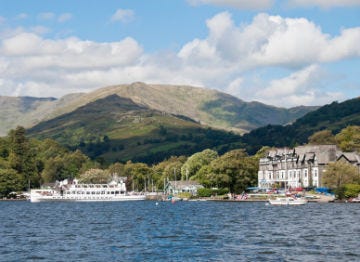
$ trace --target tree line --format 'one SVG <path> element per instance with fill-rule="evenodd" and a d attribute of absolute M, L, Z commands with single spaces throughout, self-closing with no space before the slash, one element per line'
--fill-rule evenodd
<path fill-rule="evenodd" d="M 62 146 L 55 141 L 50 139 L 40 140 L 27 138 L 26 131 L 22 126 L 10 131 L 6 137 L 0 138 L 0 197 L 6 197 L 12 192 L 24 191 L 32 188 L 36 188 L 43 184 L 66 179 L 78 178 L 85 183 L 107 183 L 113 174 L 127 178 L 127 190 L 148 191 L 160 191 L 164 189 L 164 184 L 170 180 L 193 180 L 198 182 L 206 188 L 216 188 L 235 193 L 241 193 L 248 187 L 257 185 L 258 162 L 260 158 L 265 156 L 270 147 L 263 147 L 255 155 L 248 155 L 244 149 L 236 149 L 220 154 L 212 149 L 207 149 L 188 156 L 173 156 L 155 164 L 150 165 L 145 163 L 128 161 L 124 163 L 117 162 L 106 166 L 91 159 L 79 150 L 72 151 Z M 347 197 L 357 195 L 360 191 L 360 171 L 350 164 L 340 162 L 330 164 L 323 182 L 327 186 L 337 192 L 339 196 Z M 360 152 L 360 126 L 350 126 L 335 135 L 326 129 L 315 133 L 307 139 L 309 144 L 336 144 L 344 151 L 353 151 Z"/>

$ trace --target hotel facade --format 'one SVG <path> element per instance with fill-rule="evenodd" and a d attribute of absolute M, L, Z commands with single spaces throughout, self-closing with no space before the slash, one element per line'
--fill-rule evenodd
<path fill-rule="evenodd" d="M 327 164 L 338 161 L 346 161 L 356 166 L 360 173 L 360 155 L 353 152 L 349 153 L 342 152 L 334 145 L 307 145 L 293 148 L 279 148 L 271 150 L 266 157 L 260 159 L 259 163 L 258 180 L 258 187 L 263 189 L 267 188 L 271 188 L 275 185 L 285 188 L 314 187 L 322 187 L 322 178 L 326 173 Z"/>

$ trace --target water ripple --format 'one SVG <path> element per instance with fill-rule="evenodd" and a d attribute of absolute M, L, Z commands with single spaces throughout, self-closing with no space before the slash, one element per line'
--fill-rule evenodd
<path fill-rule="evenodd" d="M 162 202 L 157 205 L 150 201 L 103 203 L 46 203 L 32 204 L 28 202 L 0 202 L 0 261 L 153 261 L 359 261 L 360 251 L 358 247 L 360 227 L 357 221 L 360 216 L 360 205 L 351 204 L 312 204 L 296 207 L 279 207 L 267 206 L 263 203 L 197 202 L 178 202 L 174 204 Z"/>

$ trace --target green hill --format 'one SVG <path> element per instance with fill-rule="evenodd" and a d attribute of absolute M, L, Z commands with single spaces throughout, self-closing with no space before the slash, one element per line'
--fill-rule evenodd
<path fill-rule="evenodd" d="M 247 144 L 247 150 L 252 153 L 253 153 L 263 146 L 271 146 L 282 147 L 287 146 L 291 147 L 297 144 L 303 144 L 307 142 L 309 136 L 318 131 L 326 129 L 330 130 L 334 133 L 338 132 L 342 129 L 350 125 L 360 125 L 360 98 L 355 98 L 341 103 L 335 102 L 324 106 L 314 111 L 309 113 L 295 121 L 293 124 L 285 126 L 274 125 L 270 125 L 254 130 L 249 133 L 244 135 L 242 139 L 243 143 Z"/>
<path fill-rule="evenodd" d="M 150 85 L 143 83 L 134 83 L 127 85 L 121 85 L 101 88 L 92 92 L 67 95 L 59 99 L 19 98 L 0 97 L 0 106 L 1 118 L 3 125 L 0 126 L 0 136 L 5 134 L 11 129 L 18 125 L 22 125 L 29 128 L 39 123 L 71 112 L 79 108 L 88 104 L 112 95 L 117 95 L 121 97 L 128 98 L 134 102 L 147 108 L 174 115 L 182 115 L 195 120 L 202 124 L 218 129 L 222 129 L 239 133 L 243 133 L 268 124 L 277 124 L 282 125 L 290 123 L 307 113 L 317 108 L 315 107 L 300 107 L 288 109 L 275 107 L 256 102 L 245 102 L 230 95 L 213 90 L 205 88 L 187 86 L 165 85 Z M 10 102 L 27 100 L 32 99 L 35 101 L 31 107 L 24 106 L 25 102 Z"/>
<path fill-rule="evenodd" d="M 256 102 L 245 102 L 233 96 L 211 89 L 188 86 L 170 85 L 150 85 L 140 82 L 127 85 L 122 85 L 102 88 L 97 90 L 82 97 L 75 102 L 78 104 L 85 104 L 89 101 L 94 101 L 112 94 L 116 94 L 122 97 L 127 97 L 136 103 L 144 105 L 152 109 L 176 115 L 184 115 L 201 123 L 215 128 L 234 131 L 238 133 L 243 133 L 268 124 L 278 124 L 283 125 L 294 121 L 307 113 L 316 109 L 318 107 L 300 107 L 289 109 L 275 107 Z M 72 104 L 69 108 L 73 106 L 77 104 Z"/>
<path fill-rule="evenodd" d="M 150 163 L 158 162 L 172 155 L 189 155 L 207 148 L 215 148 L 221 152 L 235 147 L 240 137 L 231 133 L 204 127 L 195 121 L 187 117 L 174 115 L 148 108 L 145 106 L 136 104 L 132 100 L 115 95 L 111 95 L 85 105 L 71 112 L 41 123 L 28 130 L 28 135 L 39 138 L 51 138 L 56 140 L 67 147 L 80 149 L 90 157 L 100 159 L 106 162 L 123 161 L 129 160 Z"/>

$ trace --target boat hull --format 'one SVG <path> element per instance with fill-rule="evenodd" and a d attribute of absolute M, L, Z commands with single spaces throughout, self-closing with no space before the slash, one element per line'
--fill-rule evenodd
<path fill-rule="evenodd" d="M 49 201 L 86 202 L 103 202 L 126 201 L 138 201 L 147 199 L 145 194 L 131 192 L 127 192 L 125 184 L 122 180 L 119 182 L 113 181 L 108 184 L 83 184 L 79 183 L 76 179 L 70 183 L 66 180 L 60 182 L 55 186 L 49 188 L 43 189 L 32 189 L 30 193 L 30 202 L 42 202 Z"/>
<path fill-rule="evenodd" d="M 285 198 L 278 198 L 276 199 L 269 199 L 269 203 L 272 205 L 280 205 L 278 206 L 286 205 L 284 206 L 291 205 L 303 205 L 308 203 L 309 202 L 305 199 L 301 199 Z"/>
<path fill-rule="evenodd" d="M 30 202 L 34 203 L 39 202 L 53 202 L 57 201 L 70 202 L 104 202 L 125 201 L 137 201 L 146 200 L 146 196 L 144 195 L 122 195 L 124 196 L 112 197 L 96 197 L 82 198 L 78 197 L 58 196 L 43 196 L 39 197 L 35 196 L 30 196 Z"/>

